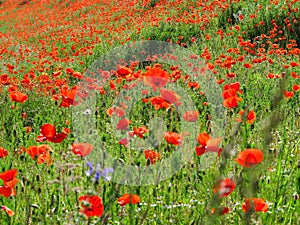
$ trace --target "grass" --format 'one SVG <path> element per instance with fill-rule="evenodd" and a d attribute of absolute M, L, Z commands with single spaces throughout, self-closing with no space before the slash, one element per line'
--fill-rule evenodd
<path fill-rule="evenodd" d="M 245 0 L 222 3 L 215 1 L 201 3 L 197 1 L 168 1 L 165 6 L 157 1 L 72 1 L 45 1 L 42 5 L 38 0 L 23 5 L 1 0 L 0 18 L 6 26 L 0 28 L 1 45 L 0 96 L 0 146 L 8 151 L 8 156 L 0 159 L 1 172 L 17 168 L 16 196 L 5 197 L 0 195 L 0 205 L 9 207 L 15 213 L 11 217 L 0 210 L 0 224 L 258 224 L 298 224 L 300 184 L 299 163 L 299 137 L 300 124 L 299 91 L 293 90 L 293 85 L 299 85 L 299 14 L 296 3 L 288 0 L 288 6 L 284 3 Z M 180 75 L 176 81 L 165 86 L 179 94 L 182 105 L 171 104 L 171 108 L 155 110 L 151 103 L 145 103 L 141 100 L 161 94 L 144 85 L 142 78 L 133 80 L 119 79 L 114 76 L 108 79 L 91 74 L 99 69 L 112 70 L 120 57 L 125 59 L 124 65 L 131 66 L 137 77 L 146 70 L 146 66 L 153 66 L 160 60 L 149 60 L 133 66 L 134 57 L 144 57 L 138 50 L 129 48 L 126 43 L 148 39 L 168 42 L 181 47 L 176 59 L 166 60 L 160 65 L 169 74 L 175 73 L 171 66 L 181 65 L 176 72 Z M 98 88 L 87 92 L 94 97 L 88 107 L 86 98 L 80 98 L 84 105 L 60 107 L 64 85 L 70 88 L 77 84 L 86 85 L 86 80 L 77 78 L 66 72 L 67 67 L 105 84 L 96 83 Z M 200 157 L 195 154 L 196 136 L 202 132 L 222 134 L 223 139 L 219 147 L 224 148 L 219 158 L 216 153 L 206 153 Z M 238 94 L 242 99 L 235 108 L 222 107 L 223 117 L 217 119 L 213 102 L 222 99 L 224 85 L 240 82 L 242 93 Z M 102 216 L 87 218 L 80 214 L 81 205 L 78 198 L 87 194 L 96 195 L 102 198 L 104 209 Z M 56 132 L 60 133 L 66 127 L 73 131 L 60 143 L 38 143 L 36 139 L 42 126 L 47 123 L 56 125 Z M 261 149 L 265 160 L 251 168 L 245 168 L 234 161 L 242 150 L 250 148 Z M 93 182 L 94 176 L 86 176 L 86 161 L 100 164 L 101 168 L 114 165 L 116 170 L 111 181 L 105 181 L 102 176 L 98 182 Z M 40 163 L 21 149 L 42 144 L 48 144 L 51 148 L 52 164 Z M 126 131 L 116 129 L 119 118 L 106 114 L 111 106 L 121 106 L 122 102 L 128 105 L 125 117 L 132 121 Z M 219 198 L 213 191 L 217 180 L 231 177 L 237 183 L 234 191 L 227 197 Z M 150 130 L 142 139 L 137 136 L 131 139 L 131 145 L 142 146 L 140 151 L 119 144 L 120 139 L 135 127 L 146 126 Z M 242 212 L 242 205 L 245 198 L 264 198 L 268 206 L 267 212 Z M 133 169 L 138 167 L 149 170 L 166 179 L 146 185 L 135 185 L 140 182 L 147 183 L 148 176 L 138 178 Z M 185 145 L 181 147 L 167 143 L 163 136 L 166 131 L 181 133 L 190 132 L 191 136 L 184 136 Z M 73 142 L 89 142 L 95 146 L 92 153 L 85 157 L 78 157 L 72 151 Z M 161 154 L 160 162 L 153 166 L 146 158 L 143 151 L 148 141 L 154 145 L 153 150 Z M 8 89 L 14 86 L 29 96 L 25 103 L 14 102 L 10 99 Z M 125 193 L 140 195 L 140 203 L 120 206 L 117 201 Z M 254 123 L 236 122 L 241 110 L 254 110 L 256 117 Z M 200 111 L 198 121 L 188 124 L 181 116 L 190 107 Z M 214 68 L 206 69 L 206 76 L 201 75 L 199 70 L 210 62 Z M 200 89 L 187 87 L 191 81 L 199 83 Z M 224 207 L 229 207 L 229 213 L 222 215 L 217 214 Z M 136 82 L 137 86 L 129 91 L 123 87 Z M 198 55 L 198 61 L 190 58 L 186 52 Z M 3 74 L 8 74 L 11 83 L 5 84 Z M 207 75 L 214 78 L 214 85 L 209 86 Z M 293 97 L 287 98 L 283 91 L 292 91 Z M 45 15 L 40 14 L 39 9 L 48 8 Z M 29 78 L 29 83 L 22 82 L 26 73 Z M 40 25 L 32 25 L 29 21 L 38 21 Z M 215 123 L 221 126 L 219 130 L 213 127 Z M 139 94 L 146 89 L 149 93 L 145 95 Z M 190 157 L 181 153 L 191 151 Z M 245 63 L 251 64 L 252 68 L 246 68 Z M 54 76 L 57 71 L 61 72 L 61 76 Z M 26 132 L 26 127 L 32 128 L 31 132 Z M 216 85 L 223 78 L 225 83 Z M 160 49 L 155 48 L 152 57 Z M 10 69 L 8 64 L 12 64 L 15 69 Z M 104 61 L 105 55 L 110 61 Z M 228 73 L 235 73 L 233 78 Z M 213 214 L 213 207 L 218 211 Z M 123 168 L 131 168 L 129 172 Z"/>

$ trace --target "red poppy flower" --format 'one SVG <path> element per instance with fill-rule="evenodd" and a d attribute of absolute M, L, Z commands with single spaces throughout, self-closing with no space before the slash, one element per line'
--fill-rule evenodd
<path fill-rule="evenodd" d="M 9 217 L 10 215 L 10 217 L 14 215 L 14 211 L 13 211 L 9 208 L 6 206 L 1 206 L 0 209 L 1 210 L 5 211 L 8 215 Z"/>
<path fill-rule="evenodd" d="M 146 159 L 149 159 L 151 163 L 151 164 L 155 164 L 157 160 L 158 161 L 159 161 L 161 157 L 160 153 L 156 152 L 152 150 L 145 150 L 144 152 Z"/>
<path fill-rule="evenodd" d="M 144 134 L 148 132 L 149 130 L 146 128 L 148 127 L 142 126 L 138 128 L 134 127 L 133 132 L 132 130 L 129 134 L 130 137 L 133 137 L 135 135 L 139 136 L 140 138 L 144 138 Z"/>
<path fill-rule="evenodd" d="M 100 197 L 96 196 L 89 195 L 79 196 L 79 201 L 81 202 L 81 206 L 80 213 L 85 215 L 87 217 L 92 217 L 94 216 L 101 217 L 104 211 L 104 206 Z"/>
<path fill-rule="evenodd" d="M 180 96 L 175 92 L 171 90 L 165 89 L 161 89 L 160 92 L 162 98 L 166 100 L 171 104 L 177 104 L 175 105 L 180 106 L 181 104 L 180 100 Z"/>
<path fill-rule="evenodd" d="M 25 126 L 27 127 L 23 127 L 25 128 L 25 132 L 28 133 L 30 133 L 32 130 L 32 128 L 28 126 Z"/>
<path fill-rule="evenodd" d="M 3 74 L 1 75 L 0 76 L 0 83 L 4 85 L 9 85 L 11 83 L 11 79 L 9 78 L 8 74 Z"/>
<path fill-rule="evenodd" d="M 213 191 L 214 193 L 219 195 L 219 197 L 225 197 L 231 194 L 234 190 L 236 186 L 236 184 L 233 179 L 229 178 L 225 178 L 227 179 L 220 180 L 213 189 Z"/>
<path fill-rule="evenodd" d="M 183 140 L 182 135 L 179 134 L 175 132 L 165 132 L 164 137 L 166 141 L 170 144 L 172 144 L 176 146 L 181 145 L 181 144 Z"/>
<path fill-rule="evenodd" d="M 246 68 L 252 68 L 252 65 L 248 63 L 245 63 L 244 66 Z"/>
<path fill-rule="evenodd" d="M 138 204 L 140 201 L 140 197 L 138 195 L 132 194 L 125 194 L 119 198 L 118 199 L 117 201 L 120 206 L 124 206 L 128 204 Z"/>
<path fill-rule="evenodd" d="M 228 108 L 233 108 L 238 106 L 238 102 L 242 101 L 242 98 L 238 96 L 238 93 L 242 94 L 242 92 L 240 89 L 240 84 L 239 82 L 235 82 L 237 83 L 228 84 L 224 86 L 223 94 L 222 95 L 224 99 L 224 106 Z"/>
<path fill-rule="evenodd" d="M 71 105 L 75 106 L 79 103 L 75 100 L 78 90 L 79 91 L 77 86 L 72 87 L 69 91 L 67 85 L 63 85 L 61 89 L 62 102 L 61 102 L 60 106 L 62 107 L 66 107 L 66 108 L 70 106 Z"/>
<path fill-rule="evenodd" d="M 31 146 L 26 149 L 26 153 L 30 155 L 33 159 L 37 159 L 37 163 L 40 164 L 44 163 L 44 162 L 48 164 L 46 165 L 50 165 L 52 163 L 52 159 L 49 157 L 51 156 L 50 153 L 52 150 L 52 148 L 48 145 L 42 145 L 38 146 Z"/>
<path fill-rule="evenodd" d="M 4 187 L 8 187 L 12 188 L 16 185 L 18 181 L 16 177 L 18 172 L 17 169 L 11 169 L 13 170 L 9 170 L 2 173 L 0 173 L 0 179 L 2 179 L 4 183 Z"/>
<path fill-rule="evenodd" d="M 189 81 L 188 83 L 188 87 L 194 89 L 199 89 L 200 87 L 200 85 L 199 84 L 195 82 Z"/>
<path fill-rule="evenodd" d="M 207 146 L 208 142 L 210 138 L 210 135 L 206 133 L 199 133 L 199 135 L 197 137 L 197 142 L 203 146 Z"/>
<path fill-rule="evenodd" d="M 119 68 L 116 72 L 117 76 L 119 77 L 126 78 L 130 77 L 133 72 L 130 68 L 123 66 Z"/>
<path fill-rule="evenodd" d="M 261 163 L 264 158 L 264 156 L 263 152 L 257 149 L 246 149 L 239 153 L 237 159 L 236 157 L 236 162 L 242 166 L 246 167 L 250 167 L 255 165 Z"/>
<path fill-rule="evenodd" d="M 256 117 L 256 115 L 254 111 L 252 110 L 251 109 L 248 113 L 248 115 L 246 117 L 248 123 L 251 124 L 255 121 Z M 242 110 L 239 112 L 240 118 L 239 118 L 235 121 L 239 122 L 242 122 L 242 118 L 245 111 L 243 110 Z"/>
<path fill-rule="evenodd" d="M 213 209 L 212 207 L 211 214 L 215 214 L 216 212 L 216 210 L 219 215 L 223 215 L 229 213 L 229 211 L 230 211 L 228 207 L 221 207 L 223 208 L 218 208 L 217 211 L 214 207 Z"/>
<path fill-rule="evenodd" d="M 289 99 L 293 97 L 294 96 L 294 92 L 290 91 L 284 91 L 284 94 L 287 99 Z"/>
<path fill-rule="evenodd" d="M 199 111 L 187 111 L 183 114 L 183 118 L 187 121 L 189 122 L 193 122 L 197 121 L 197 120 L 199 116 Z"/>
<path fill-rule="evenodd" d="M 227 78 L 232 78 L 236 77 L 236 74 L 232 72 L 228 72 L 230 73 L 227 73 L 226 77 L 227 75 Z"/>
<path fill-rule="evenodd" d="M 130 122 L 131 121 L 125 118 L 122 118 L 124 119 L 119 120 L 116 126 L 116 129 L 119 130 L 126 130 Z"/>
<path fill-rule="evenodd" d="M 168 109 L 171 108 L 171 104 L 163 98 L 159 96 L 154 97 L 146 99 L 141 100 L 145 103 L 149 101 L 150 101 L 150 103 L 154 106 L 155 110 L 162 109 L 160 108 L 164 108 Z"/>
<path fill-rule="evenodd" d="M 27 101 L 28 97 L 27 95 L 21 92 L 13 91 L 9 93 L 9 95 L 12 101 L 14 101 L 18 102 L 23 103 Z"/>
<path fill-rule="evenodd" d="M 128 147 L 129 142 L 127 138 L 122 138 L 119 142 L 119 144 L 124 145 L 126 147 Z"/>
<path fill-rule="evenodd" d="M 144 83 L 148 86 L 152 87 L 153 90 L 156 91 L 156 88 L 160 88 L 164 86 L 169 82 L 170 78 L 169 74 L 164 70 L 159 67 L 156 67 L 148 69 L 144 75 Z"/>
<path fill-rule="evenodd" d="M 252 209 L 256 211 L 257 212 L 267 212 L 268 210 L 268 206 L 264 199 L 252 198 L 252 200 L 248 198 L 246 198 L 244 203 L 242 205 L 242 210 L 247 213 L 248 212 Z"/>
<path fill-rule="evenodd" d="M 238 97 L 234 96 L 232 97 L 231 97 L 227 99 L 224 100 L 224 106 L 227 108 L 234 108 L 238 106 L 238 101 L 239 103 L 242 99 Z"/>
<path fill-rule="evenodd" d="M 209 70 L 213 70 L 214 69 L 214 65 L 212 63 L 208 63 L 206 64 Z"/>
<path fill-rule="evenodd" d="M 113 115 L 118 117 L 119 118 L 123 117 L 123 115 L 124 117 L 126 113 L 125 112 L 123 109 L 124 108 L 118 107 L 112 107 L 107 110 L 107 115 L 112 116 L 113 116 Z"/>
<path fill-rule="evenodd" d="M 72 150 L 75 155 L 84 157 L 85 156 L 89 154 L 90 154 L 93 149 L 93 145 L 92 145 L 88 143 L 79 143 L 77 144 L 73 144 L 72 146 Z"/>
<path fill-rule="evenodd" d="M 11 196 L 16 196 L 16 190 L 13 188 L 6 186 L 0 186 L 0 195 L 2 195 L 2 196 L 7 198 Z"/>
<path fill-rule="evenodd" d="M 207 152 L 218 152 L 218 156 L 220 156 L 222 150 L 223 149 L 218 147 L 223 138 L 219 137 L 220 138 L 211 138 L 210 135 L 204 132 L 205 133 L 199 133 L 199 135 L 197 137 L 197 141 L 200 145 L 195 148 L 196 154 L 197 156 L 201 156 L 203 154 Z"/>
<path fill-rule="evenodd" d="M 295 83 L 292 87 L 292 88 L 294 92 L 298 92 L 300 89 L 300 85 L 296 84 Z"/>
<path fill-rule="evenodd" d="M 4 158 L 4 157 L 8 156 L 8 151 L 5 149 L 1 147 L 0 148 L 0 158 Z"/>
<path fill-rule="evenodd" d="M 44 124 L 41 128 L 40 130 L 40 134 L 36 139 L 37 142 L 47 141 L 55 143 L 61 143 L 67 136 L 69 132 L 70 134 L 70 130 L 66 128 L 63 129 L 63 132 L 59 133 L 56 133 L 56 127 L 53 125 L 49 124 Z"/>
<path fill-rule="evenodd" d="M 81 73 L 79 72 L 76 72 L 72 73 L 72 76 L 75 78 L 81 79 L 85 76 Z"/>
<path fill-rule="evenodd" d="M 299 65 L 295 62 L 292 62 L 290 63 L 291 67 L 297 67 Z"/>

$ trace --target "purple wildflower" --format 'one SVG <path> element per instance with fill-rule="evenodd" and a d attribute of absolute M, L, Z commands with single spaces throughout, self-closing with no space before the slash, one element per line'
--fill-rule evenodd
<path fill-rule="evenodd" d="M 91 175 L 93 172 L 93 167 L 91 163 L 91 162 L 88 161 L 86 164 L 87 167 L 88 165 L 89 169 L 90 170 L 86 171 L 86 175 L 88 176 L 92 176 Z"/>

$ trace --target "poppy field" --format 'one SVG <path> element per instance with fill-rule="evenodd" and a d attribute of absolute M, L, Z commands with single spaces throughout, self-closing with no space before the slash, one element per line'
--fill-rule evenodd
<path fill-rule="evenodd" d="M 0 224 L 157 224 L 292 224 L 300 224 L 300 139 L 300 5 L 298 0 L 130 0 L 0 0 L 0 185 Z"/>

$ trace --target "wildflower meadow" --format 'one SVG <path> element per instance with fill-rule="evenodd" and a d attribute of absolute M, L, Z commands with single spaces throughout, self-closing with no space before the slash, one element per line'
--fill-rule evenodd
<path fill-rule="evenodd" d="M 300 4 L 297 0 L 71 0 L 0 0 L 0 225 L 10 225 L 135 224 L 163 225 L 168 224 L 190 225 L 223 224 L 300 224 L 300 139 Z"/>

